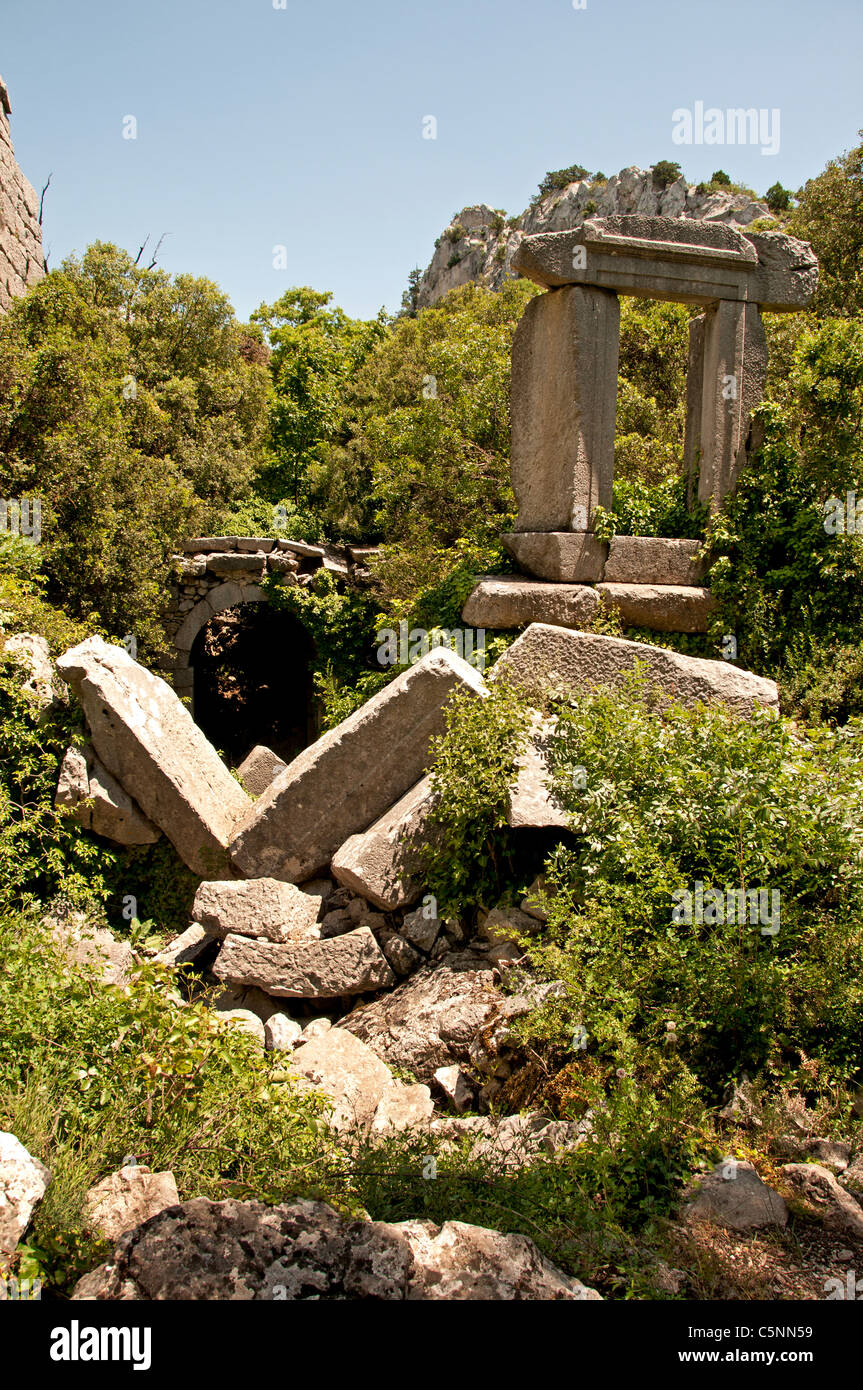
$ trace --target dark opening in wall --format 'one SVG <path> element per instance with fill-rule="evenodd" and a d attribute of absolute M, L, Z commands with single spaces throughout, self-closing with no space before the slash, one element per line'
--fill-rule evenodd
<path fill-rule="evenodd" d="M 264 602 L 238 606 L 211 619 L 196 637 L 191 654 L 194 682 L 193 709 L 195 721 L 233 767 L 239 764 L 256 744 L 264 744 L 287 762 L 316 738 L 311 669 L 313 642 L 305 628 L 289 614 L 277 612 Z"/>

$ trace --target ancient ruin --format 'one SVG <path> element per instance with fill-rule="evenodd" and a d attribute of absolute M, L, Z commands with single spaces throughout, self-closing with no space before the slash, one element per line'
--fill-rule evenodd
<path fill-rule="evenodd" d="M 578 627 L 602 600 L 617 608 L 626 624 L 674 631 L 705 632 L 712 608 L 709 591 L 699 585 L 698 542 L 650 537 L 616 537 L 608 547 L 594 533 L 597 508 L 612 509 L 620 294 L 703 306 L 704 312 L 691 321 L 684 462 L 691 494 L 714 510 L 732 490 L 745 463 L 751 413 L 764 396 L 768 352 L 760 311 L 792 312 L 808 305 L 817 284 L 817 261 L 809 245 L 776 232 L 745 233 L 726 225 L 673 218 L 623 215 L 588 219 L 575 230 L 525 237 L 513 260 L 514 268 L 547 290 L 530 302 L 517 328 L 511 357 L 512 482 L 519 508 L 515 531 L 502 540 L 523 570 L 543 583 L 507 578 L 481 580 L 464 609 L 464 620 L 494 629 L 542 620 Z"/>
<path fill-rule="evenodd" d="M 29 287 L 43 278 L 46 272 L 39 218 L 39 199 L 33 187 L 23 174 L 16 161 L 10 133 L 11 106 L 6 85 L 0 76 L 0 314 L 8 309 L 14 297 L 24 294 Z"/>

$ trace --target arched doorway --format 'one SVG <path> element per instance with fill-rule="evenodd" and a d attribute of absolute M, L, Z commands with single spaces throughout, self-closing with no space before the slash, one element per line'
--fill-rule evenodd
<path fill-rule="evenodd" d="M 211 617 L 200 629 L 192 644 L 189 662 L 194 673 L 193 708 L 195 721 L 231 766 L 239 764 L 256 744 L 264 744 L 287 762 L 316 738 L 311 669 L 313 642 L 305 628 L 292 615 L 272 609 L 266 602 L 237 605 Z"/>

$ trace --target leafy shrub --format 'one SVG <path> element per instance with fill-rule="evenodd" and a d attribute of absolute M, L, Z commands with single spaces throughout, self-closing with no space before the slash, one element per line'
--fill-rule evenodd
<path fill-rule="evenodd" d="M 589 177 L 586 167 L 577 164 L 554 171 L 547 172 L 539 185 L 539 189 L 536 200 L 540 199 L 553 192 L 561 191 L 574 182 L 583 180 Z"/>

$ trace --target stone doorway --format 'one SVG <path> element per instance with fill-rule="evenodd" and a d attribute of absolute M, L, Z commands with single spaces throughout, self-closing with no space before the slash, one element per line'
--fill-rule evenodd
<path fill-rule="evenodd" d="M 193 710 L 195 721 L 232 767 L 238 765 L 256 744 L 264 744 L 287 763 L 317 737 L 311 670 L 314 643 L 306 630 L 292 615 L 272 609 L 264 603 L 238 605 L 212 617 L 201 629 L 193 642 L 190 665 L 194 673 Z"/>

